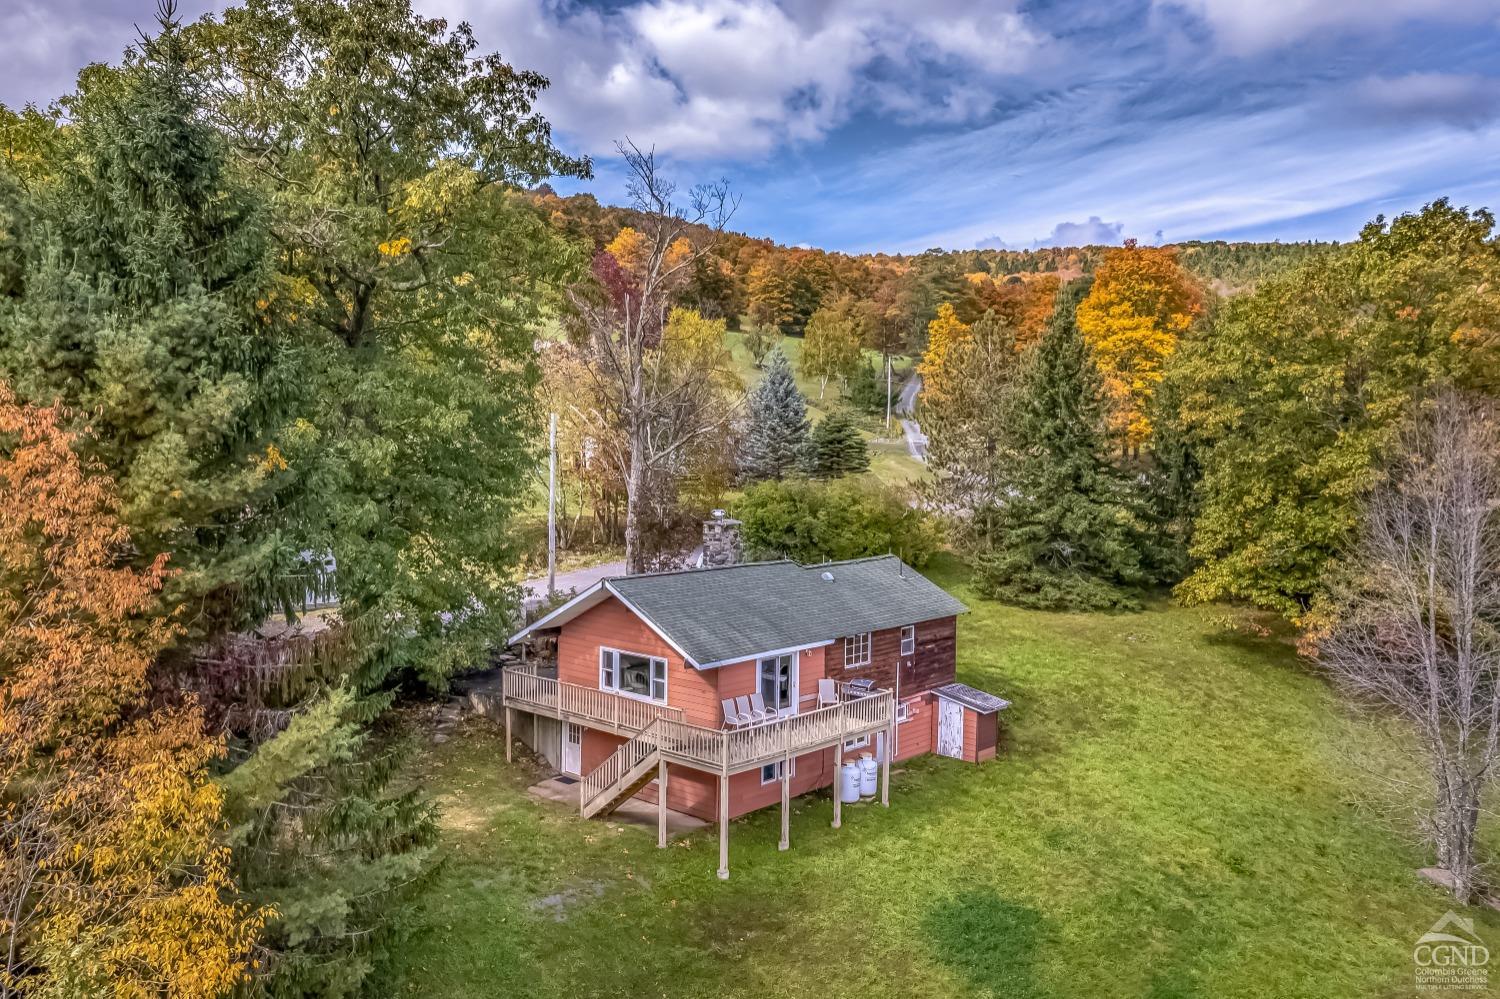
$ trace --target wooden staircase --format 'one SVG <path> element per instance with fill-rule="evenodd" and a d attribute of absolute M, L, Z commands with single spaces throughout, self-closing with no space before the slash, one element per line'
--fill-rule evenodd
<path fill-rule="evenodd" d="M 581 814 L 584 819 L 607 814 L 636 794 L 655 777 L 660 757 L 657 722 L 653 722 L 619 748 L 582 780 L 580 795 Z"/>

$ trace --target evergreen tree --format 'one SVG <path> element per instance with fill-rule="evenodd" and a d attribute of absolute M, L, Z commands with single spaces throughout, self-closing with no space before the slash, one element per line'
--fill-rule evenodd
<path fill-rule="evenodd" d="M 741 471 L 747 477 L 753 479 L 780 479 L 800 466 L 807 446 L 809 425 L 805 400 L 797 386 L 785 354 L 778 347 L 769 356 L 765 376 L 750 394 L 748 401 L 748 422 L 741 454 Z"/>
<path fill-rule="evenodd" d="M 191 604 L 183 643 L 262 617 L 272 603 L 278 556 L 288 555 L 266 519 L 286 466 L 270 438 L 296 392 L 290 357 L 276 327 L 258 308 L 270 283 L 266 217 L 259 199 L 229 178 L 224 140 L 201 121 L 185 46 L 168 7 L 160 36 L 142 41 L 137 57 L 121 69 L 91 67 L 70 106 L 73 122 L 52 136 L 51 171 L 1 185 L 11 203 L 2 214 L 22 223 L 8 234 L 18 293 L 0 303 L 0 371 L 22 399 L 45 404 L 60 400 L 90 424 L 91 454 L 118 483 L 124 519 L 140 552 L 168 551 L 178 572 L 164 588 L 164 605 Z"/>
<path fill-rule="evenodd" d="M 1013 444 L 1007 463 L 1007 488 L 991 510 L 978 511 L 991 551 L 976 560 L 976 584 L 983 595 L 1031 607 L 1059 609 L 1114 608 L 1134 606 L 1132 590 L 1151 582 L 1144 527 L 1132 486 L 1108 460 L 1101 381 L 1074 320 L 1079 291 L 1072 288 L 1060 292 L 1058 307 L 1048 331 L 1026 357 L 1010 417 Z"/>
<path fill-rule="evenodd" d="M 870 463 L 868 448 L 848 410 L 838 409 L 819 422 L 810 435 L 807 451 L 807 467 L 810 474 L 822 478 L 833 478 L 868 470 Z"/>
<path fill-rule="evenodd" d="M 335 556 L 343 619 L 374 624 L 358 680 L 373 686 L 400 671 L 437 686 L 506 634 L 520 596 L 510 569 L 520 557 L 512 518 L 527 497 L 539 433 L 533 339 L 543 308 L 583 263 L 519 188 L 557 172 L 586 175 L 589 165 L 561 154 L 533 103 L 548 81 L 480 51 L 469 25 L 420 16 L 407 0 L 247 0 L 194 27 L 195 59 L 212 81 L 202 90 L 206 111 L 228 137 L 240 164 L 275 205 L 272 227 L 279 247 L 277 296 L 267 305 L 307 346 L 308 361 L 299 370 L 310 400 L 279 444 L 303 488 L 290 515 L 301 546 Z"/>
<path fill-rule="evenodd" d="M 279 274 L 267 307 L 306 346 L 302 377 L 309 401 L 280 440 L 300 486 L 281 517 L 302 547 L 336 557 L 340 624 L 315 638 L 260 643 L 222 656 L 225 690 L 252 693 L 260 703 L 227 705 L 225 724 L 238 737 L 225 795 L 236 819 L 238 875 L 246 894 L 277 909 L 266 929 L 265 988 L 277 996 L 356 994 L 405 924 L 405 893 L 429 867 L 433 829 L 430 805 L 391 783 L 401 754 L 382 737 L 384 713 L 403 679 L 439 685 L 506 632 L 517 601 L 513 515 L 526 493 L 536 435 L 534 328 L 544 304 L 576 271 L 563 238 L 518 190 L 556 171 L 587 175 L 588 165 L 560 154 L 532 103 L 547 81 L 479 52 L 470 27 L 418 16 L 408 0 L 247 0 L 194 29 L 196 63 L 214 78 L 202 98 L 246 170 L 273 203 Z"/>
<path fill-rule="evenodd" d="M 886 390 L 882 373 L 877 366 L 861 362 L 855 365 L 847 389 L 847 402 L 862 413 L 880 413 L 884 411 L 886 396 Z"/>

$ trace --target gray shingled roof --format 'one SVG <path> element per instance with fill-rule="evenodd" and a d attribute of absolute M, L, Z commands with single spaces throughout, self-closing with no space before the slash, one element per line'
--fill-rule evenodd
<path fill-rule="evenodd" d="M 960 614 L 968 608 L 893 555 L 808 566 L 789 561 L 752 563 L 682 572 L 613 577 L 606 583 L 701 667 L 709 667 L 742 660 L 760 653 L 813 645 L 846 636 Z"/>
<path fill-rule="evenodd" d="M 953 682 L 934 689 L 933 693 L 940 697 L 949 699 L 981 713 L 988 713 L 1004 709 L 1010 706 L 1010 702 L 997 696 L 958 682 Z"/>

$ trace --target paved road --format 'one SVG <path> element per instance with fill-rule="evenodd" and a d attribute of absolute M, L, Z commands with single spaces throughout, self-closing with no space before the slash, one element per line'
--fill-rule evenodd
<path fill-rule="evenodd" d="M 602 579 L 627 574 L 624 560 L 557 573 L 556 581 L 557 591 L 566 593 L 571 590 L 582 591 Z M 524 602 L 528 609 L 540 603 L 545 599 L 547 591 L 547 578 L 544 576 L 533 579 L 524 580 L 523 587 L 525 593 Z"/>
<path fill-rule="evenodd" d="M 561 593 L 572 591 L 581 592 L 604 578 L 626 575 L 626 562 L 620 560 L 558 573 L 556 579 L 556 590 Z M 524 596 L 523 601 L 528 610 L 545 600 L 547 590 L 547 578 L 543 576 L 523 581 Z M 700 545 L 681 558 L 684 566 L 695 566 L 702 552 Z"/>
<path fill-rule="evenodd" d="M 913 372 L 903 384 L 897 407 L 897 413 L 902 415 L 900 421 L 910 454 L 915 460 L 925 463 L 928 439 L 911 415 L 914 411 L 917 396 L 921 388 L 921 377 Z"/>

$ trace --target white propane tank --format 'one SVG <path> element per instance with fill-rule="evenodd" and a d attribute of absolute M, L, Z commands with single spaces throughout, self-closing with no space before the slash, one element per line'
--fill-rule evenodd
<path fill-rule="evenodd" d="M 866 753 L 859 758 L 860 778 L 860 793 L 864 796 L 873 796 L 877 790 L 878 765 L 872 754 Z"/>
<path fill-rule="evenodd" d="M 860 798 L 861 773 L 858 765 L 854 760 L 844 764 L 841 769 L 839 794 L 841 802 L 846 803 L 858 802 Z"/>

